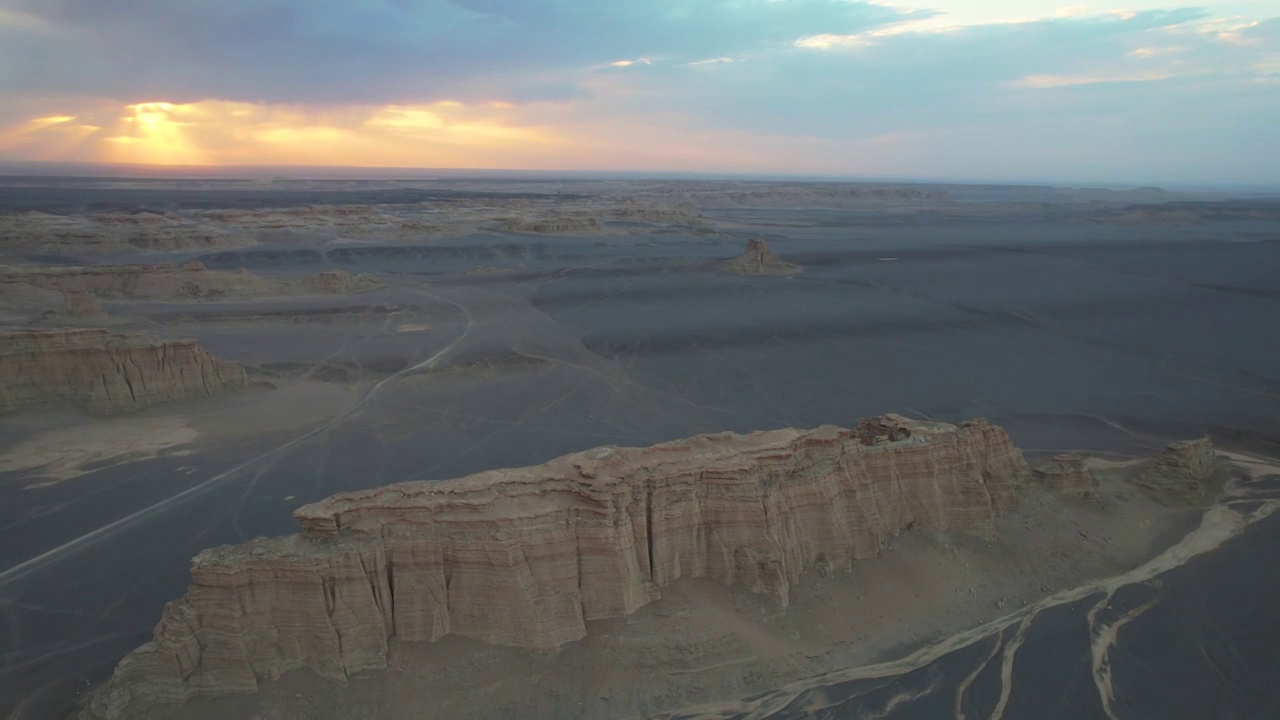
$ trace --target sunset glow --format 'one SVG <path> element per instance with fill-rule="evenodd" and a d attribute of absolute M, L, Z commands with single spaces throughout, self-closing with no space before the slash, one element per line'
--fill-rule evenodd
<path fill-rule="evenodd" d="M 704 171 L 1081 180 L 1118 176 L 1136 182 L 1277 176 L 1261 148 L 1280 148 L 1280 10 L 1265 0 L 1224 0 L 1211 6 L 1169 6 L 1156 0 L 1126 0 L 1119 6 L 1078 6 L 1046 1 L 940 0 L 935 3 L 808 0 L 656 1 L 629 8 L 599 3 L 495 0 L 482 12 L 465 3 L 397 3 L 369 0 L 325 4 L 280 0 L 275 15 L 248 1 L 153 3 L 146 17 L 114 3 L 93 3 L 93 13 L 73 11 L 74 4 L 0 0 L 0 67 L 0 161 L 48 160 L 176 165 L 292 165 Z M 1231 132 L 1206 132 L 1226 122 Z"/>
<path fill-rule="evenodd" d="M 382 166 L 469 166 L 469 153 L 480 159 L 494 152 L 554 144 L 556 136 L 547 129 L 509 124 L 503 117 L 514 106 L 495 103 L 474 107 L 450 101 L 414 106 L 316 108 L 243 103 L 211 100 L 184 104 L 156 101 L 121 106 L 115 118 L 103 118 L 102 125 L 76 124 L 77 116 L 62 115 L 34 118 L 0 132 L 0 149 L 20 149 L 32 146 L 62 149 L 62 156 L 45 155 L 42 159 L 90 160 L 132 164 L 177 165 L 266 164 Z"/>

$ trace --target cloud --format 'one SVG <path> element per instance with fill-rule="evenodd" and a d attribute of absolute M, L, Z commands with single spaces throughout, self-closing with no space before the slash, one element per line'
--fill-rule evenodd
<path fill-rule="evenodd" d="M 623 59 L 663 57 L 685 62 L 758 50 L 816 32 L 852 33 L 902 19 L 903 12 L 875 4 L 842 0 L 626 0 L 604 3 L 587 0 L 99 0 L 4 0 L 14 12 L 59 29 L 53 37 L 0 32 L 0 93 L 89 93 L 129 100 L 160 98 L 186 102 L 206 98 L 278 102 L 425 102 L 453 96 L 479 100 L 478 90 L 499 84 L 514 87 L 533 74 L 589 68 Z"/>
<path fill-rule="evenodd" d="M 1027 76 L 1013 83 L 1014 87 L 1048 89 L 1107 83 L 1121 83 L 1152 82 L 1171 79 L 1172 75 L 1166 74 L 1139 73 L 1137 74 L 1088 75 L 1037 75 Z"/>
<path fill-rule="evenodd" d="M 43 18 L 39 16 L 16 10 L 0 7 L 0 30 L 18 30 L 26 32 L 32 32 L 47 33 L 54 30 L 54 26 Z"/>
<path fill-rule="evenodd" d="M 620 60 L 609 63 L 604 67 L 611 68 L 626 68 L 638 65 L 652 65 L 652 60 L 648 58 L 642 57 L 633 60 L 629 59 Z"/>
<path fill-rule="evenodd" d="M 530 158 L 551 153 L 564 142 L 551 129 L 518 123 L 512 116 L 513 107 L 496 104 L 470 105 L 449 101 L 423 105 L 398 105 L 327 108 L 220 101 L 203 101 L 194 103 L 142 102 L 99 112 L 97 117 L 54 116 L 37 118 L 0 130 L 0 157 L 31 158 L 33 149 L 45 160 L 84 160 L 142 164 L 217 165 L 302 164 L 377 166 L 487 167 L 509 162 L 528 163 Z"/>
<path fill-rule="evenodd" d="M 1278 177 L 1258 159 L 1280 151 L 1273 118 L 1280 115 L 1280 19 L 1266 17 L 1255 0 L 1225 0 L 1214 8 L 1157 8 L 1157 0 L 1130 0 L 1121 11 L 1062 8 L 1051 0 L 1029 0 L 1013 5 L 988 0 L 897 0 L 898 5 L 840 0 L 138 0 L 0 0 L 0 156 L 14 158 L 63 152 L 74 158 L 175 162 L 682 169 L 1005 178 L 1214 177 Z M 36 128 L 31 120 L 73 116 L 77 119 Z M 160 115 L 148 130 L 138 114 Z"/>
<path fill-rule="evenodd" d="M 1185 52 L 1186 48 L 1176 47 L 1141 47 L 1129 52 L 1128 55 L 1132 57 L 1149 58 L 1153 58 Z"/>

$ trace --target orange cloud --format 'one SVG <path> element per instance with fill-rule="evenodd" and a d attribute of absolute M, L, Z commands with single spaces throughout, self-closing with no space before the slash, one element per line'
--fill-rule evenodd
<path fill-rule="evenodd" d="M 80 151 L 89 138 L 102 129 L 94 125 L 76 122 L 80 119 L 72 115 L 54 115 L 33 118 L 21 123 L 0 129 L 0 152 L 12 153 L 33 160 L 55 160 Z"/>
<path fill-rule="evenodd" d="M 121 106 L 100 124 L 75 124 L 77 117 L 70 114 L 39 117 L 0 131 L 0 151 L 13 158 L 50 160 L 57 159 L 160 165 L 305 165 L 486 167 L 515 165 L 531 149 L 560 142 L 550 130 L 516 123 L 517 107 L 507 103 L 472 105 L 448 101 L 419 105 L 362 106 L 333 108 L 273 105 L 210 100 L 192 103 L 146 102 Z M 76 138 L 76 143 L 54 142 L 55 136 Z"/>
<path fill-rule="evenodd" d="M 911 143 L 894 136 L 848 141 L 761 134 L 738 130 L 699 130 L 693 121 L 671 113 L 659 123 L 644 117 L 593 117 L 576 104 L 514 105 L 506 102 L 405 104 L 377 106 L 306 106 L 210 100 L 192 103 L 149 102 L 126 105 L 85 100 L 80 113 L 47 114 L 0 132 L 0 159 L 89 161 L 149 165 L 267 166 L 432 167 L 570 170 L 626 169 L 659 171 L 798 172 L 835 173 L 884 171 L 890 168 L 880 156 L 889 148 L 897 150 Z"/>

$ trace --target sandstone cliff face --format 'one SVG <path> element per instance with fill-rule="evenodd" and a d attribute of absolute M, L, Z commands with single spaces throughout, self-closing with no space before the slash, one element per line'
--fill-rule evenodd
<path fill-rule="evenodd" d="M 802 268 L 791 263 L 784 262 L 774 254 L 765 241 L 753 238 L 747 241 L 743 254 L 736 258 L 721 263 L 716 267 L 725 272 L 748 275 L 790 275 L 800 273 Z"/>
<path fill-rule="evenodd" d="M 1078 453 L 1069 453 L 1056 456 L 1049 463 L 1036 467 L 1033 471 L 1033 478 L 1035 482 L 1064 495 L 1083 497 L 1095 496 L 1099 489 L 1099 483 L 1085 463 L 1083 456 Z"/>
<path fill-rule="evenodd" d="M 59 329 L 0 333 L 0 412 L 69 402 L 95 414 L 124 412 L 178 399 L 207 396 L 216 392 L 245 386 L 248 380 L 242 366 L 210 356 L 195 340 L 157 341 L 138 335 L 120 335 L 97 329 Z"/>
<path fill-rule="evenodd" d="M 980 420 L 955 426 L 887 416 L 853 430 L 836 427 L 702 436 L 643 449 L 607 447 L 558 458 L 538 467 L 492 471 L 452 481 L 410 483 L 338 495 L 295 511 L 304 534 L 203 551 L 193 560 L 191 585 L 185 597 L 167 606 L 153 640 L 124 659 L 91 707 L 94 713 L 114 718 L 138 716 L 154 703 L 178 703 L 192 697 L 254 690 L 260 681 L 302 666 L 338 680 L 361 670 L 385 668 L 389 641 L 434 641 L 451 632 L 488 643 L 550 649 L 584 637 L 590 620 L 623 616 L 660 597 L 661 588 L 683 578 L 711 578 L 774 596 L 782 605 L 803 571 L 816 565 L 850 568 L 853 559 L 873 556 L 905 528 L 993 533 L 995 515 L 1012 507 L 1030 469 L 1002 429 Z"/>
<path fill-rule="evenodd" d="M 1136 483 L 1147 489 L 1161 499 L 1184 501 L 1199 498 L 1205 494 L 1216 473 L 1216 455 L 1209 437 L 1193 440 L 1179 441 L 1169 444 L 1153 462 L 1137 474 Z"/>

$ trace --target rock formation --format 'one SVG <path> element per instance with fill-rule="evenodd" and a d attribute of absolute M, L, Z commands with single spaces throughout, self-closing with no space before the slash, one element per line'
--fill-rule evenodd
<path fill-rule="evenodd" d="M 379 283 L 367 273 L 354 276 L 343 270 L 326 272 L 304 278 L 266 277 L 243 271 L 233 272 L 211 271 L 198 261 L 189 261 L 181 265 L 161 264 L 36 267 L 30 266 L 0 266 L 0 284 L 21 284 L 68 293 L 84 293 L 103 300 L 212 300 L 259 296 L 354 292 L 379 287 Z"/>
<path fill-rule="evenodd" d="M 602 230 L 599 219 L 593 215 L 587 214 L 578 214 L 553 217 L 511 217 L 503 219 L 501 224 L 503 229 L 510 232 L 545 234 L 564 233 L 598 232 Z"/>
<path fill-rule="evenodd" d="M 69 293 L 86 293 L 103 300 L 175 300 L 270 294 L 272 284 L 271 280 L 247 274 L 212 272 L 187 266 L 181 267 L 170 264 L 61 266 L 45 267 L 15 266 L 0 268 L 0 278 Z"/>
<path fill-rule="evenodd" d="M 1078 453 L 1069 453 L 1056 456 L 1049 463 L 1036 467 L 1033 471 L 1033 478 L 1035 482 L 1061 494 L 1082 497 L 1091 497 L 1096 495 L 1099 489 L 1099 483 L 1085 463 L 1082 455 Z"/>
<path fill-rule="evenodd" d="M 0 334 L 0 413 L 31 407 L 70 403 L 92 413 L 101 414 L 130 411 L 173 400 L 211 395 L 217 392 L 246 386 L 248 380 L 242 366 L 210 356 L 195 340 L 156 341 L 141 335 L 121 335 L 98 329 L 19 330 Z"/>
<path fill-rule="evenodd" d="M 145 211 L 92 214 L 49 213 L 34 211 L 0 215 L 0 244 L 7 248 L 47 255 L 81 256 L 125 253 L 239 247 L 254 244 L 254 240 L 235 228 L 218 227 L 176 214 L 163 214 Z"/>
<path fill-rule="evenodd" d="M 18 326 L 27 324 L 36 319 L 51 315 L 56 316 L 62 313 L 65 299 L 64 294 L 54 290 L 34 286 L 26 283 L 6 281 L 0 277 L 0 326 Z"/>
<path fill-rule="evenodd" d="M 98 303 L 93 295 L 85 291 L 67 291 L 63 293 L 64 299 L 61 314 L 67 317 L 90 318 L 97 318 L 105 316 L 105 312 Z"/>
<path fill-rule="evenodd" d="M 451 633 L 490 643 L 532 648 L 554 648 L 584 637 L 590 620 L 624 616 L 659 598 L 662 588 L 682 578 L 709 578 L 771 595 L 784 605 L 803 571 L 816 566 L 850 569 L 853 559 L 872 557 L 905 528 L 993 533 L 996 514 L 1011 508 L 1030 470 L 1003 430 L 982 420 L 955 424 L 915 422 L 892 414 L 852 430 L 836 427 L 702 436 L 645 448 L 606 447 L 562 457 L 537 467 L 492 471 L 444 482 L 414 482 L 337 495 L 294 512 L 304 534 L 206 550 L 194 558 L 188 594 L 166 607 L 153 640 L 126 657 L 89 707 L 94 715 L 137 718 L 155 704 L 256 689 L 259 681 L 302 667 L 339 680 L 362 670 L 385 668 L 390 640 L 431 642 Z"/>
<path fill-rule="evenodd" d="M 372 275 L 365 273 L 354 275 L 344 270 L 334 270 L 303 278 L 303 286 L 319 292 L 338 294 L 373 289 L 381 286 Z"/>
<path fill-rule="evenodd" d="M 650 203 L 626 202 L 608 211 L 608 218 L 615 221 L 663 225 L 671 225 L 704 228 L 710 227 L 711 223 L 690 203 L 683 203 L 673 206 Z"/>
<path fill-rule="evenodd" d="M 752 238 L 747 241 L 743 254 L 736 258 L 719 263 L 717 267 L 722 271 L 731 273 L 749 275 L 792 275 L 801 272 L 801 268 L 793 264 L 784 262 L 775 255 L 764 240 Z"/>
<path fill-rule="evenodd" d="M 1135 479 L 1136 483 L 1150 491 L 1160 499 L 1190 501 L 1202 497 L 1208 489 L 1216 473 L 1216 455 L 1209 437 L 1199 439 L 1173 442 L 1168 445 L 1157 458 L 1139 471 Z"/>

